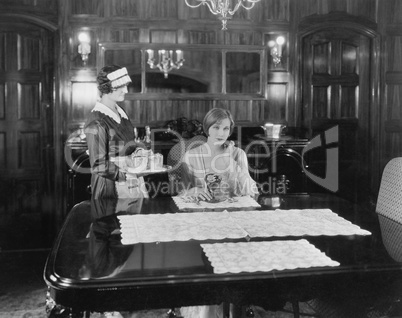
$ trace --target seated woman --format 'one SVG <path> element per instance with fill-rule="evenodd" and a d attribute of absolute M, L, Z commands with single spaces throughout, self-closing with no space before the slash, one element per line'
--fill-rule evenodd
<path fill-rule="evenodd" d="M 228 197 L 249 195 L 254 196 L 258 194 L 258 189 L 256 183 L 251 177 L 248 170 L 248 161 L 245 153 L 242 149 L 235 147 L 233 142 L 227 140 L 234 128 L 234 122 L 231 113 L 227 110 L 219 108 L 213 108 L 204 116 L 203 127 L 204 131 L 207 135 L 207 142 L 189 150 L 185 153 L 183 161 L 182 180 L 184 189 L 181 194 L 191 196 L 195 196 L 202 200 L 213 202 L 225 201 Z M 184 317 L 195 318 L 208 318 L 223 317 L 223 309 L 222 305 L 216 305 L 212 306 L 199 306 L 183 307 L 179 310 Z"/>
<path fill-rule="evenodd" d="M 195 196 L 202 200 L 209 201 L 213 200 L 218 201 L 224 200 L 229 197 L 249 195 L 254 196 L 258 194 L 258 189 L 256 184 L 249 174 L 247 157 L 244 150 L 234 146 L 234 142 L 227 140 L 234 128 L 234 122 L 230 111 L 220 108 L 212 108 L 205 116 L 203 122 L 203 127 L 204 131 L 207 135 L 207 142 L 189 150 L 185 154 L 183 160 L 183 166 L 182 179 L 184 191 L 181 193 L 184 195 Z"/>

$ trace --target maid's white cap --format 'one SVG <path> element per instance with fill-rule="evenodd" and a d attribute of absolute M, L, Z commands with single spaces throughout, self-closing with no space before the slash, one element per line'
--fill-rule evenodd
<path fill-rule="evenodd" d="M 126 85 L 132 81 L 129 75 L 128 74 L 127 69 L 124 67 L 108 74 L 107 77 L 110 81 L 112 89 L 113 88 L 118 88 Z"/>

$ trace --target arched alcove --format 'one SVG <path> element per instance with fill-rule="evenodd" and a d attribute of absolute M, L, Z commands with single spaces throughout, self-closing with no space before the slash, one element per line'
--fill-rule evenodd
<path fill-rule="evenodd" d="M 298 72 L 296 76 L 296 108 L 299 113 L 296 117 L 300 119 L 300 126 L 308 131 L 308 137 L 313 138 L 321 134 L 321 146 L 325 151 L 318 151 L 323 155 L 317 155 L 317 149 L 310 153 L 311 165 L 325 178 L 326 167 L 329 163 L 325 149 L 336 148 L 339 154 L 339 164 L 335 168 L 339 177 L 339 189 L 337 194 L 348 199 L 360 201 L 364 198 L 370 183 L 369 172 L 372 168 L 372 147 L 371 142 L 378 128 L 378 122 L 374 119 L 379 117 L 378 104 L 378 86 L 379 42 L 376 23 L 366 18 L 353 16 L 342 12 L 332 12 L 325 15 L 314 15 L 307 17 L 300 22 L 297 36 L 297 58 Z M 327 139 L 327 133 L 332 127 L 337 127 L 337 135 Z"/>

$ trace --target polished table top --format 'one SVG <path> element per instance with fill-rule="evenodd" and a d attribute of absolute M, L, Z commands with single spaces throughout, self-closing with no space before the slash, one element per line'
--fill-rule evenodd
<path fill-rule="evenodd" d="M 266 302 L 273 293 L 287 297 L 301 292 L 308 297 L 313 297 L 315 292 L 320 292 L 318 286 L 324 287 L 328 285 L 362 277 L 374 281 L 377 274 L 394 276 L 400 274 L 402 267 L 402 250 L 399 246 L 401 233 L 399 224 L 365 209 L 333 196 L 322 194 L 288 195 L 281 198 L 281 209 L 303 209 L 328 208 L 349 221 L 372 233 L 367 236 L 302 236 L 340 265 L 335 267 L 322 267 L 300 268 L 289 270 L 276 270 L 265 272 L 251 272 L 214 274 L 213 269 L 200 244 L 207 242 L 197 240 L 125 245 L 121 244 L 120 227 L 117 215 L 134 214 L 173 213 L 179 212 L 173 200 L 167 197 L 129 201 L 97 200 L 80 202 L 70 212 L 49 256 L 44 273 L 44 277 L 50 289 L 52 298 L 59 304 L 79 310 L 91 310 L 100 311 L 179 307 L 188 305 L 217 304 L 223 302 L 252 303 L 256 304 Z M 295 239 L 295 237 L 252 239 L 250 241 L 265 241 Z M 262 210 L 273 209 L 263 203 L 272 201 L 260 196 L 259 201 Z M 246 242 L 245 239 L 231 240 L 226 241 Z"/>

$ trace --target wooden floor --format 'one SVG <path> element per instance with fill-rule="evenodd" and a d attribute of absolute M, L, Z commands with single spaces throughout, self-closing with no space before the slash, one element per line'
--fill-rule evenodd
<path fill-rule="evenodd" d="M 13 252 L 0 252 L 0 318 L 39 318 L 46 317 L 45 306 L 47 287 L 43 278 L 43 271 L 48 253 L 50 249 L 42 249 L 40 250 L 12 251 Z"/>

